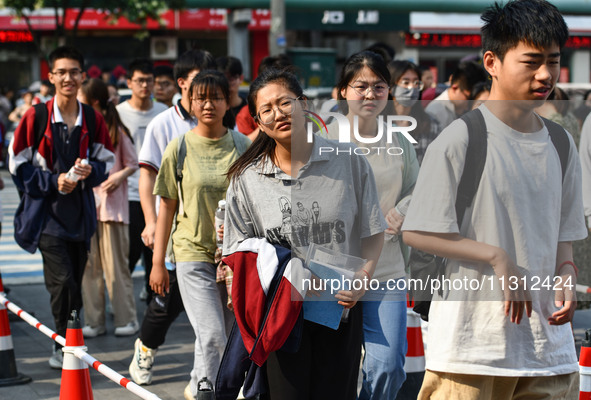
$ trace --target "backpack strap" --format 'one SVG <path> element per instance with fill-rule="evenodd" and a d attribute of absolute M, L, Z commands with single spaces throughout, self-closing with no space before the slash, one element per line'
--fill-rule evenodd
<path fill-rule="evenodd" d="M 182 172 L 187 151 L 186 147 L 185 136 L 185 132 L 184 134 L 179 135 L 178 139 L 177 148 L 177 154 L 176 175 L 176 179 L 180 187 L 180 181 L 182 181 L 183 176 Z"/>
<path fill-rule="evenodd" d="M 475 109 L 463 115 L 461 118 L 466 124 L 468 129 L 469 139 L 463 171 L 459 182 L 455 208 L 458 221 L 458 227 L 460 229 L 466 209 L 471 205 L 478 188 L 485 165 L 487 152 L 487 133 L 486 126 L 481 110 Z"/>
<path fill-rule="evenodd" d="M 49 114 L 48 116 L 47 105 L 44 103 L 40 103 L 33 106 L 35 111 L 34 124 L 35 139 L 31 155 L 38 149 L 41 141 L 45 135 L 45 132 L 47 125 Z"/>
<path fill-rule="evenodd" d="M 558 153 L 561 165 L 562 171 L 562 181 L 564 181 L 566 170 L 568 165 L 568 161 L 570 149 L 570 142 L 567 134 L 564 128 L 560 125 L 552 121 L 542 117 L 542 119 L 548 130 L 552 142 L 556 149 Z"/>
<path fill-rule="evenodd" d="M 244 140 L 244 136 L 243 134 L 232 129 L 230 129 L 234 143 L 236 149 L 239 155 L 240 156 L 245 153 L 249 146 L 248 142 Z"/>
<path fill-rule="evenodd" d="M 185 133 L 178 136 L 177 151 L 176 178 L 179 205 L 178 206 L 178 215 L 184 215 L 184 209 L 182 185 L 181 184 L 183 176 L 182 172 L 187 151 L 185 137 Z"/>
<path fill-rule="evenodd" d="M 186 132 L 178 136 L 177 151 L 176 178 L 179 197 L 179 214 L 184 213 L 182 187 L 181 182 L 183 178 L 183 172 L 184 163 L 187 153 L 187 149 L 185 137 Z M 244 140 L 243 134 L 230 129 L 234 145 L 239 155 L 241 155 L 248 149 L 248 142 Z"/>
<path fill-rule="evenodd" d="M 181 134 L 183 135 L 179 135 L 177 150 L 177 155 L 176 176 L 177 182 L 182 181 L 183 176 L 182 172 L 187 151 L 186 146 L 185 137 L 185 133 Z M 240 157 L 248 148 L 248 142 L 244 140 L 244 135 L 241 133 L 230 129 L 230 131 L 235 147 Z"/>

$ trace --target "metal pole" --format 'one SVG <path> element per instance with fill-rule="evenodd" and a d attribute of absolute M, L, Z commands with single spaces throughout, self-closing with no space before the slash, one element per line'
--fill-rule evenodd
<path fill-rule="evenodd" d="M 251 77 L 250 64 L 250 37 L 248 29 L 248 25 L 252 17 L 252 9 L 236 9 L 234 10 L 229 10 L 227 16 L 227 21 L 228 31 L 227 35 L 228 45 L 228 55 L 238 58 L 242 62 L 244 76 L 248 79 Z"/>
<path fill-rule="evenodd" d="M 286 48 L 285 27 L 285 0 L 271 0 L 270 4 L 271 18 L 271 25 L 269 35 L 269 51 L 271 56 L 285 53 Z"/>

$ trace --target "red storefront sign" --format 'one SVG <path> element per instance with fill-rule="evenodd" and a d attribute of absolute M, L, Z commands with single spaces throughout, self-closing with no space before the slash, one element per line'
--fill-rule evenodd
<path fill-rule="evenodd" d="M 252 31 L 266 31 L 270 30 L 271 19 L 271 15 L 270 10 L 266 9 L 258 9 L 256 10 L 252 10 L 252 19 L 248 27 Z"/>
<path fill-rule="evenodd" d="M 125 18 L 120 18 L 113 20 L 109 14 L 100 10 L 90 9 L 86 9 L 83 14 L 79 22 L 78 29 L 83 30 L 107 30 L 111 29 L 126 30 L 137 30 L 142 27 L 138 24 L 132 23 Z M 174 23 L 174 11 L 167 11 L 160 16 L 163 23 L 164 29 L 173 29 Z M 68 9 L 66 13 L 66 29 L 73 29 L 79 11 L 75 9 Z M 159 25 L 157 21 L 149 19 L 146 25 L 147 29 L 159 29 Z"/>
<path fill-rule="evenodd" d="M 565 46 L 566 48 L 581 49 L 591 49 L 591 37 L 585 36 L 572 36 L 574 37 L 569 37 Z"/>
<path fill-rule="evenodd" d="M 223 31 L 227 30 L 227 9 L 211 9 L 193 9 L 176 11 L 170 10 L 160 15 L 163 25 L 162 29 L 175 30 L 216 30 Z M 78 26 L 78 30 L 140 30 L 141 26 L 122 18 L 113 21 L 109 14 L 100 10 L 86 9 L 83 14 Z M 55 30 L 55 18 L 51 12 L 45 11 L 31 16 L 30 20 L 33 30 Z M 255 31 L 262 30 L 267 31 L 270 27 L 270 10 L 252 10 L 252 17 L 248 26 L 250 30 Z M 0 30 L 29 30 L 24 19 L 19 19 L 15 16 L 8 14 L 5 8 L 0 15 Z M 73 29 L 78 13 L 78 9 L 68 9 L 65 14 L 67 29 Z M 149 20 L 147 24 L 147 29 L 154 30 L 161 29 L 157 21 Z"/>
<path fill-rule="evenodd" d="M 179 12 L 178 26 L 174 29 L 183 30 L 227 30 L 227 9 L 194 9 L 192 10 L 187 10 Z"/>
<path fill-rule="evenodd" d="M 405 40 L 406 47 L 423 47 L 446 48 L 454 47 L 455 48 L 481 48 L 481 37 L 477 34 L 442 34 L 420 33 L 407 33 Z M 591 49 L 591 36 L 570 36 L 565 44 L 565 48 L 576 49 Z"/>
<path fill-rule="evenodd" d="M 0 43 L 19 42 L 21 43 L 26 42 L 32 42 L 33 38 L 32 34 L 28 31 L 12 31 L 0 30 Z"/>
<path fill-rule="evenodd" d="M 414 33 L 416 34 L 408 33 L 406 34 L 405 43 L 407 47 L 422 47 L 455 48 L 459 47 L 466 48 L 477 48 L 481 47 L 481 39 L 480 35 L 474 34 L 446 34 Z"/>

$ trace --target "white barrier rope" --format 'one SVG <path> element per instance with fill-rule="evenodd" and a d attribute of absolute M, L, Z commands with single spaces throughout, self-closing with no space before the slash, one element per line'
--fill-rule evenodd
<path fill-rule="evenodd" d="M 109 379 L 145 400 L 161 400 L 158 396 L 148 391 L 121 375 L 93 357 L 80 348 L 74 348 L 73 354 L 79 359 L 83 361 L 88 365 Z M 10 301 L 6 299 L 3 292 L 0 292 L 0 302 L 7 308 L 29 324 L 37 329 L 47 336 L 61 345 L 66 347 L 66 342 L 65 338 L 59 335 L 43 324 L 35 318 Z"/>

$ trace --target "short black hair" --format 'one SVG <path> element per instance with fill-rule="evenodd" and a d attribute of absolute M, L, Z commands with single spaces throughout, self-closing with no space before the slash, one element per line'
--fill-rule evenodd
<path fill-rule="evenodd" d="M 384 81 L 386 85 L 390 85 L 391 77 L 387 63 L 380 54 L 367 50 L 365 50 L 352 55 L 346 60 L 341 72 L 339 80 L 337 84 L 337 94 L 338 100 L 345 100 L 341 93 L 365 67 L 369 68 L 376 76 Z"/>
<path fill-rule="evenodd" d="M 164 76 L 168 77 L 172 80 L 174 81 L 174 74 L 173 69 L 171 66 L 167 65 L 159 65 L 155 67 L 154 68 L 154 78 L 156 78 L 160 76 Z"/>
<path fill-rule="evenodd" d="M 396 86 L 398 82 L 405 73 L 410 70 L 416 73 L 420 81 L 421 78 L 421 71 L 417 65 L 410 61 L 406 60 L 393 60 L 388 63 L 388 69 L 391 76 L 389 84 L 392 87 Z"/>
<path fill-rule="evenodd" d="M 485 81 L 488 79 L 488 75 L 484 68 L 479 64 L 472 61 L 458 63 L 457 67 L 453 73 L 451 79 L 451 84 L 457 84 L 462 90 L 466 90 L 471 92 L 475 84 L 479 82 Z"/>
<path fill-rule="evenodd" d="M 264 57 L 260 62 L 258 68 L 257 75 L 261 75 L 268 69 L 284 70 L 291 73 L 295 73 L 295 69 L 290 58 L 285 54 L 279 54 L 277 55 Z"/>
<path fill-rule="evenodd" d="M 482 13 L 481 18 L 484 23 L 481 29 L 483 52 L 491 51 L 502 61 L 507 51 L 515 47 L 521 42 L 540 49 L 549 47 L 555 43 L 562 49 L 569 35 L 567 26 L 558 9 L 552 4 L 545 0 L 512 0 L 503 6 L 497 2 Z"/>
<path fill-rule="evenodd" d="M 231 56 L 221 56 L 216 59 L 217 70 L 230 76 L 239 76 L 243 74 L 243 67 L 241 62 L 238 58 Z"/>
<path fill-rule="evenodd" d="M 396 52 L 394 48 L 388 44 L 383 42 L 376 42 L 366 49 L 365 50 L 374 52 L 378 54 L 383 57 L 386 63 L 387 63 L 393 60 L 396 54 Z"/>
<path fill-rule="evenodd" d="M 74 60 L 79 62 L 81 70 L 84 70 L 84 58 L 82 54 L 75 48 L 71 46 L 60 46 L 55 49 L 49 54 L 48 59 L 49 66 L 50 70 L 53 70 L 55 61 L 59 59 L 69 59 Z"/>
<path fill-rule="evenodd" d="M 471 91 L 470 95 L 469 100 L 474 100 L 481 94 L 485 92 L 490 92 L 491 90 L 492 82 L 491 80 L 487 80 L 485 81 L 479 82 L 474 85 Z"/>
<path fill-rule="evenodd" d="M 189 97 L 193 97 L 193 94 L 198 90 L 200 90 L 202 94 L 210 95 L 215 94 L 218 89 L 220 90 L 225 100 L 229 103 L 229 87 L 227 79 L 221 72 L 214 70 L 205 70 L 198 73 L 192 80 L 189 90 Z"/>
<path fill-rule="evenodd" d="M 135 71 L 138 71 L 145 74 L 154 74 L 154 69 L 153 64 L 150 60 L 146 59 L 135 59 L 130 63 L 128 68 L 127 75 L 128 79 L 132 79 Z"/>
<path fill-rule="evenodd" d="M 192 49 L 185 52 L 179 57 L 174 66 L 174 72 L 175 80 L 182 78 L 186 79 L 191 71 L 198 69 L 199 71 L 210 70 L 214 70 L 217 68 L 214 57 L 208 51 L 196 49 Z"/>

